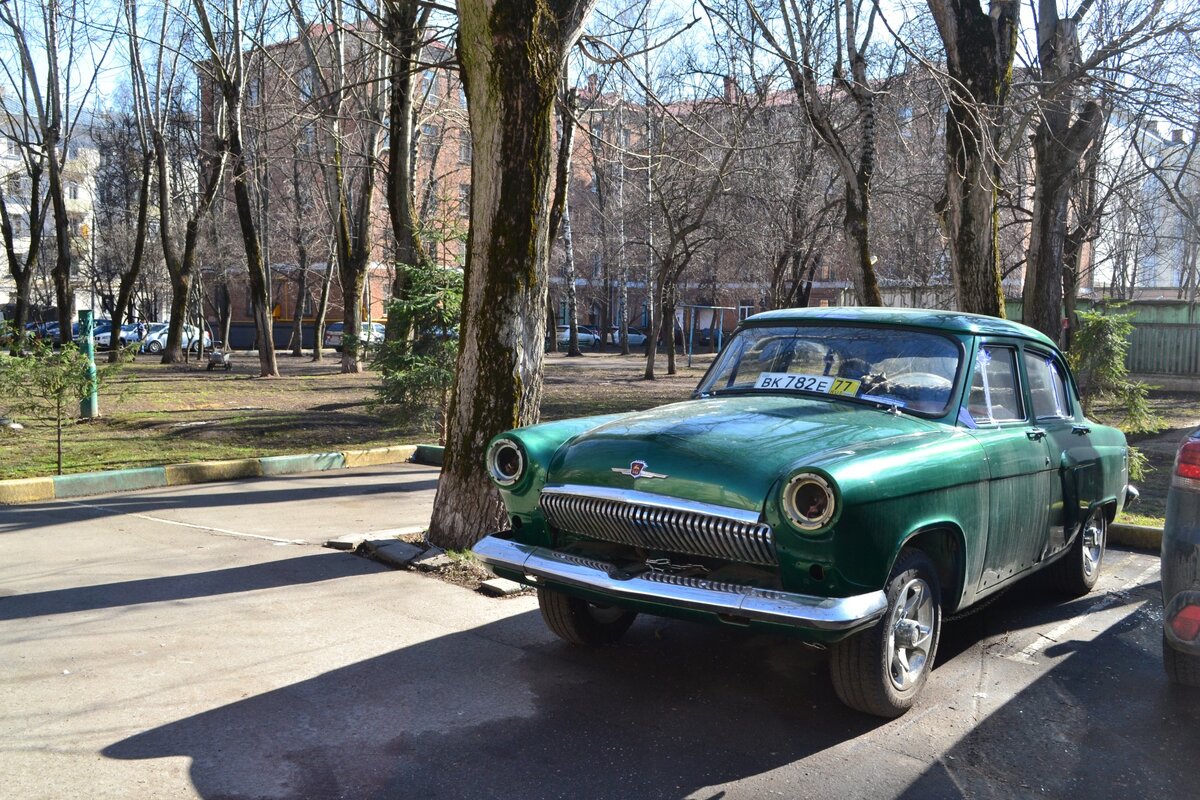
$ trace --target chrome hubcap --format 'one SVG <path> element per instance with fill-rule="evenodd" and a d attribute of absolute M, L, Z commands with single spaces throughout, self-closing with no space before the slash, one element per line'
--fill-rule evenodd
<path fill-rule="evenodd" d="M 1103 553 L 1105 542 L 1105 532 L 1103 524 L 1097 517 L 1093 516 L 1088 519 L 1081 534 L 1082 538 L 1083 569 L 1086 576 L 1090 578 L 1099 568 Z"/>
<path fill-rule="evenodd" d="M 887 629 L 890 677 L 893 685 L 897 690 L 904 691 L 912 687 L 919 679 L 926 668 L 930 655 L 935 609 L 932 595 L 926 581 L 915 577 L 904 585 L 892 610 Z"/>

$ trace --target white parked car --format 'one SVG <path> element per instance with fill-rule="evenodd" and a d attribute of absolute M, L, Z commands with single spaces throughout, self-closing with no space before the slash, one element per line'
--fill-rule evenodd
<path fill-rule="evenodd" d="M 121 325 L 118 340 L 118 346 L 122 347 L 129 343 L 140 341 L 138 334 L 138 325 L 135 323 Z M 95 344 L 97 348 L 109 348 L 112 343 L 112 329 L 95 334 Z"/>
<path fill-rule="evenodd" d="M 382 323 L 374 322 L 370 323 L 362 322 L 360 326 L 359 341 L 370 345 L 378 345 L 384 341 L 386 329 Z M 342 350 L 344 322 L 336 322 L 327 325 L 323 341 L 323 347 Z"/>
<path fill-rule="evenodd" d="M 644 345 L 647 337 L 643 331 L 635 328 L 628 328 L 628 333 L 629 343 L 631 347 L 636 347 Z M 619 328 L 614 327 L 610 330 L 609 339 L 614 344 L 620 344 L 621 337 Z"/>
<path fill-rule="evenodd" d="M 155 354 L 162 352 L 166 347 L 169 329 L 167 323 L 158 323 L 149 329 L 140 349 L 144 352 Z M 182 346 L 194 352 L 199 352 L 201 348 L 208 349 L 212 347 L 211 335 L 206 331 L 202 331 L 194 325 L 184 325 L 182 331 Z"/>
<path fill-rule="evenodd" d="M 595 334 L 587 330 L 583 326 L 579 326 L 577 331 L 578 339 L 578 345 L 581 347 L 594 347 L 599 345 L 599 337 Z M 560 347 L 564 347 L 569 344 L 570 336 L 570 330 L 569 326 L 561 325 L 557 327 L 557 342 Z"/>

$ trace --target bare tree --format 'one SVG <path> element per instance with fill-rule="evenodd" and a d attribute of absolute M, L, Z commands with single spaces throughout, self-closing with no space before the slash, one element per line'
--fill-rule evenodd
<path fill-rule="evenodd" d="M 445 460 L 435 502 L 430 540 L 444 547 L 466 547 L 502 521 L 503 511 L 483 463 L 484 448 L 492 436 L 512 426 L 532 423 L 538 419 L 542 385 L 542 345 L 548 271 L 548 209 L 552 175 L 552 126 L 554 102 L 566 56 L 577 39 L 594 0 L 545 0 L 500 6 L 493 0 L 460 0 L 459 57 L 470 115 L 473 161 L 470 233 L 455 388 L 450 407 Z"/>
<path fill-rule="evenodd" d="M 950 243 L 951 265 L 959 310 L 1001 317 L 1005 315 L 1001 279 L 997 213 L 998 189 L 1001 182 L 998 151 L 1003 130 L 1002 114 L 1012 85 L 1012 71 L 1019 31 L 1019 0 L 991 0 L 986 10 L 979 0 L 926 0 L 945 47 L 947 85 L 946 144 L 946 191 L 938 207 Z"/>
<path fill-rule="evenodd" d="M 68 208 L 68 189 L 64 169 L 71 156 L 71 141 L 94 88 L 101 65 L 116 35 L 115 27 L 97 38 L 100 27 L 91 24 L 86 5 L 80 0 L 45 0 L 35 3 L 18 0 L 0 1 L 0 23 L 10 31 L 19 63 L 4 67 L 5 75 L 20 105 L 16 112 L 30 119 L 22 128 L 33 135 L 29 143 L 43 152 L 41 158 L 47 180 L 46 193 L 53 211 L 55 258 L 52 274 L 58 311 L 60 341 L 70 341 L 75 303 L 73 272 L 77 240 L 83 232 Z M 90 67 L 92 75 L 82 81 Z"/>
<path fill-rule="evenodd" d="M 192 0 L 208 55 L 202 67 L 224 107 L 226 119 L 226 145 L 232 164 L 233 188 L 248 270 L 251 304 L 257 332 L 260 377 L 278 376 L 272 329 L 273 324 L 269 282 L 261 235 L 251 197 L 251 183 L 254 178 L 244 148 L 242 110 L 246 77 L 246 39 L 241 0 L 227 0 L 227 5 L 222 8 L 221 27 L 216 29 L 210 19 L 205 0 Z"/>
<path fill-rule="evenodd" d="M 778 0 L 778 23 L 783 29 L 784 41 L 774 33 L 775 25 L 763 18 L 752 0 L 746 3 L 772 52 L 785 63 L 794 93 L 808 121 L 821 140 L 844 180 L 845 196 L 843 224 L 848 263 L 859 302 L 864 305 L 883 305 L 871 252 L 870 215 L 873 177 L 876 165 L 876 93 L 887 88 L 869 80 L 867 52 L 871 43 L 879 7 L 875 0 L 845 0 L 843 5 L 801 4 L 793 0 Z M 828 64 L 830 83 L 854 104 L 856 112 L 852 128 L 839 123 L 833 94 L 825 90 L 826 84 L 817 70 Z M 832 37 L 837 54 L 823 53 Z M 859 22 L 864 13 L 867 18 L 860 37 Z"/>

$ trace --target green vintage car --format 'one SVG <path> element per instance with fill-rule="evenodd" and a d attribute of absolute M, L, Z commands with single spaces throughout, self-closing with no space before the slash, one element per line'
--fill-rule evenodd
<path fill-rule="evenodd" d="M 822 308 L 767 312 L 746 319 L 704 376 L 691 400 L 636 413 L 552 422 L 506 432 L 489 443 L 485 463 L 503 498 L 511 529 L 482 538 L 473 551 L 496 574 L 536 587 L 543 618 L 554 633 L 575 644 L 608 644 L 624 634 L 638 612 L 740 626 L 787 630 L 829 650 L 833 683 L 842 702 L 867 713 L 896 717 L 912 706 L 933 667 L 943 615 L 957 614 L 1045 567 L 1064 592 L 1078 597 L 1096 585 L 1109 523 L 1135 491 L 1128 484 L 1128 455 L 1123 433 L 1085 419 L 1067 364 L 1053 343 L 1036 330 L 1000 319 L 952 312 L 894 309 Z"/>

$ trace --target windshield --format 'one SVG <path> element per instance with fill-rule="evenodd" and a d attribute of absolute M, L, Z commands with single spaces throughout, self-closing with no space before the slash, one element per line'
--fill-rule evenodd
<path fill-rule="evenodd" d="M 710 395 L 731 392 L 792 392 L 861 398 L 927 414 L 943 414 L 949 405 L 961 355 L 956 341 L 939 334 L 892 328 L 805 325 L 801 326 L 754 327 L 741 330 L 729 343 L 698 388 L 697 394 Z"/>

